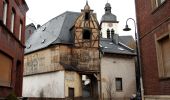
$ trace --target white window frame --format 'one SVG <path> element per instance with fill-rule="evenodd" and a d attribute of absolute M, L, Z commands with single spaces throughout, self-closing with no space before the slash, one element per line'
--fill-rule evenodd
<path fill-rule="evenodd" d="M 14 31 L 14 23 L 15 17 L 15 13 L 12 9 L 11 16 L 11 28 L 10 29 L 13 34 Z"/>
<path fill-rule="evenodd" d="M 166 1 L 167 0 L 155 0 L 155 3 L 156 7 L 160 6 L 162 3 Z M 160 2 L 160 3 L 159 4 L 159 2 Z"/>
<path fill-rule="evenodd" d="M 8 4 L 6 0 L 3 0 L 3 22 L 6 26 L 7 15 L 7 12 Z"/>
<path fill-rule="evenodd" d="M 22 22 L 20 22 L 19 29 L 19 40 L 23 39 L 22 38 Z"/>

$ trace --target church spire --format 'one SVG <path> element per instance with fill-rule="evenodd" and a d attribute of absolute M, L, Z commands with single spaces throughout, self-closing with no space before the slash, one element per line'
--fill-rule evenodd
<path fill-rule="evenodd" d="M 86 0 L 86 5 L 88 5 L 88 0 Z"/>
<path fill-rule="evenodd" d="M 84 10 L 87 10 L 85 11 L 90 10 L 90 6 L 88 4 L 88 0 L 86 0 L 86 4 L 84 8 Z"/>
<path fill-rule="evenodd" d="M 111 7 L 110 3 L 107 2 L 105 6 L 105 13 L 111 13 Z"/>

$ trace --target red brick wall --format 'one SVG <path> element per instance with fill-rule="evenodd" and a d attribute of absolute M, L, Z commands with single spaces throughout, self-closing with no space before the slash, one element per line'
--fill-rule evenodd
<path fill-rule="evenodd" d="M 22 96 L 22 87 L 23 71 L 23 67 L 24 49 L 25 29 L 25 18 L 26 12 L 28 9 L 26 7 L 25 11 L 23 8 L 21 11 L 21 5 L 22 5 L 26 2 L 22 2 L 25 0 L 19 0 L 19 2 L 18 3 L 14 2 L 17 0 L 7 0 L 8 2 L 7 20 L 7 25 L 4 25 L 2 20 L 3 16 L 3 0 L 0 0 L 0 52 L 1 52 L 7 55 L 13 59 L 13 61 L 12 70 L 11 68 L 12 73 L 11 86 L 9 87 L 0 86 L 0 97 L 4 97 L 10 94 L 12 90 L 18 96 Z M 11 24 L 10 21 L 12 8 L 12 6 L 14 10 L 15 8 L 15 15 L 14 32 L 12 33 L 10 32 L 10 28 Z M 19 29 L 20 21 L 21 19 L 23 23 L 22 35 L 22 39 L 20 42 L 18 39 L 19 33 Z M 20 62 L 20 66 L 17 66 L 17 62 Z M 0 62 L 0 63 L 4 63 L 2 62 Z M 27 5 L 25 6 L 27 7 Z"/>
<path fill-rule="evenodd" d="M 153 10 L 151 4 L 151 0 L 135 0 L 136 4 L 137 20 L 138 29 L 140 37 L 140 47 L 141 53 L 142 67 L 143 83 L 144 87 L 144 91 L 145 95 L 170 95 L 170 79 L 165 79 L 163 80 L 159 78 L 158 69 L 157 59 L 155 41 L 155 34 L 157 38 L 158 37 L 170 31 L 168 28 L 168 24 L 170 24 L 170 0 L 168 0 L 159 7 L 157 9 Z"/>

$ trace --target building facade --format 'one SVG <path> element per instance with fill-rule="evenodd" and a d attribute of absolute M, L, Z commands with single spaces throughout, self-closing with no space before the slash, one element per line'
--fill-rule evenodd
<path fill-rule="evenodd" d="M 100 63 L 99 56 L 99 25 L 97 20 L 96 15 L 87 3 L 84 8 L 79 12 L 70 12 L 68 11 L 52 19 L 45 24 L 40 27 L 36 30 L 34 32 L 26 42 L 26 46 L 24 60 L 25 61 L 24 65 L 23 97 L 37 97 L 52 98 L 83 97 L 98 97 L 99 93 L 98 87 L 100 87 L 99 80 L 98 81 Z"/>
<path fill-rule="evenodd" d="M 5 97 L 14 92 L 16 95 L 17 96 L 22 96 L 22 88 L 23 70 L 23 66 L 24 62 L 23 61 L 24 55 L 24 51 L 25 45 L 24 47 L 25 37 L 25 23 L 26 13 L 28 9 L 28 7 L 25 1 L 26 0 L 0 0 L 0 97 Z"/>
<path fill-rule="evenodd" d="M 170 73 L 170 52 L 169 54 L 170 48 L 170 12 L 170 1 L 168 0 L 136 0 L 136 7 L 137 21 L 138 29 L 140 37 L 139 36 L 140 42 L 141 60 L 143 83 L 143 90 L 145 100 L 169 100 L 170 98 L 170 79 L 169 81 Z"/>
<path fill-rule="evenodd" d="M 136 54 L 134 49 L 131 49 L 135 47 L 135 43 L 133 37 L 131 36 L 119 36 L 118 33 L 117 29 L 118 27 L 118 23 L 116 15 L 112 14 L 111 11 L 111 5 L 108 3 L 106 3 L 105 8 L 105 13 L 102 17 L 100 25 L 101 27 L 101 31 L 100 46 L 102 54 L 101 61 L 101 95 L 103 100 L 115 99 L 116 100 L 130 100 L 131 96 L 136 94 L 136 79 L 135 58 Z"/>

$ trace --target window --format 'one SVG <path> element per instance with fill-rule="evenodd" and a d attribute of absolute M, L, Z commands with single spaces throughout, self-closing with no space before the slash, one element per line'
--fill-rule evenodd
<path fill-rule="evenodd" d="M 112 38 L 114 35 L 114 31 L 115 30 L 111 29 L 111 34 Z"/>
<path fill-rule="evenodd" d="M 6 26 L 7 14 L 7 1 L 5 0 L 3 2 L 3 22 Z"/>
<path fill-rule="evenodd" d="M 170 77 L 170 52 L 169 54 L 170 48 L 170 40 L 169 35 L 170 34 L 166 35 L 156 41 L 157 45 L 156 43 L 157 51 L 157 56 L 158 66 L 159 74 L 160 78 L 169 77 Z"/>
<path fill-rule="evenodd" d="M 89 20 L 90 18 L 89 12 L 86 12 L 85 15 L 85 20 Z"/>
<path fill-rule="evenodd" d="M 155 8 L 159 6 L 164 2 L 166 1 L 164 0 L 152 0 L 153 8 Z"/>
<path fill-rule="evenodd" d="M 12 10 L 11 15 L 11 29 L 10 29 L 13 34 L 14 28 L 14 22 L 15 14 L 14 10 Z"/>
<path fill-rule="evenodd" d="M 87 29 L 84 29 L 83 34 L 83 39 L 90 39 L 91 35 L 91 31 Z"/>
<path fill-rule="evenodd" d="M 116 91 L 122 91 L 122 78 L 116 78 Z"/>
<path fill-rule="evenodd" d="M 107 38 L 110 39 L 110 31 L 111 30 L 107 29 Z"/>
<path fill-rule="evenodd" d="M 101 39 L 103 36 L 102 35 L 102 31 L 100 34 Z"/>
<path fill-rule="evenodd" d="M 7 56 L 0 52 L 0 86 L 10 86 L 11 82 L 11 74 L 12 60 Z"/>
<path fill-rule="evenodd" d="M 21 40 L 22 36 L 22 22 L 20 20 L 19 32 L 19 40 Z"/>

